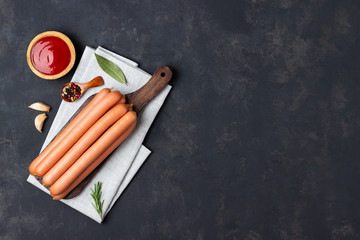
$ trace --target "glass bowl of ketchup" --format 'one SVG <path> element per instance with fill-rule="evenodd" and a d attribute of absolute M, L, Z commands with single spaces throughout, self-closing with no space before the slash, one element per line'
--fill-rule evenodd
<path fill-rule="evenodd" d="M 57 79 L 63 76 L 69 72 L 73 66 L 75 62 L 75 50 L 74 46 L 69 38 L 65 35 L 59 32 L 55 31 L 48 31 L 37 35 L 30 43 L 27 50 L 27 61 L 30 68 L 35 74 L 41 78 L 51 80 Z"/>

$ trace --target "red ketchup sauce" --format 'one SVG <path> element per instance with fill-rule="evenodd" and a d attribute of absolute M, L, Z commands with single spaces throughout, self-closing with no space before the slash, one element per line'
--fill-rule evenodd
<path fill-rule="evenodd" d="M 50 36 L 46 37 L 40 39 L 32 48 L 31 53 L 31 57 L 33 65 L 38 71 L 44 74 L 49 75 L 55 75 L 63 71 L 67 67 L 70 62 L 71 56 L 70 51 L 66 43 L 61 39 L 57 37 Z"/>

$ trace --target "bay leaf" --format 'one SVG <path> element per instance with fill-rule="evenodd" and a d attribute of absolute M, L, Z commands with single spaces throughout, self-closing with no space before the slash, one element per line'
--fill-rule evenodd
<path fill-rule="evenodd" d="M 99 65 L 101 69 L 113 78 L 121 83 L 126 84 L 127 86 L 127 82 L 125 76 L 123 72 L 116 64 L 109 60 L 95 53 L 96 58 Z"/>

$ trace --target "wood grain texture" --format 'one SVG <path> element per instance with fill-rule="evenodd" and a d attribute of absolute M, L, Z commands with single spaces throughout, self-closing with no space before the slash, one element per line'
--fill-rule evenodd
<path fill-rule="evenodd" d="M 172 76 L 172 72 L 169 67 L 165 66 L 160 66 L 151 78 L 143 87 L 132 93 L 126 95 L 127 104 L 128 103 L 133 104 L 134 110 L 134 111 L 139 112 L 140 112 L 143 107 L 151 100 L 156 96 L 157 96 L 162 89 L 168 84 Z"/>
<path fill-rule="evenodd" d="M 81 88 L 81 95 L 80 97 L 90 88 L 95 87 L 102 86 L 104 83 L 103 78 L 100 76 L 98 76 L 96 77 L 90 81 L 86 83 L 74 83 L 77 85 Z M 63 93 L 63 89 L 70 83 L 67 83 L 63 85 L 60 91 L 60 95 L 63 100 L 67 102 L 73 102 L 68 99 L 64 97 Z M 73 100 L 76 101 L 81 98 L 78 98 L 78 99 Z"/>

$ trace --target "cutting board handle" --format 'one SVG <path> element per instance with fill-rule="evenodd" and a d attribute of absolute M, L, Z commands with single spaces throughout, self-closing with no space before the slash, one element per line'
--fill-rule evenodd
<path fill-rule="evenodd" d="M 168 84 L 172 76 L 172 72 L 168 66 L 160 66 L 152 76 L 148 82 L 141 88 L 134 92 L 126 95 L 127 104 L 128 103 L 133 104 L 133 108 L 135 112 L 140 112 L 144 106 L 156 96 L 157 96 L 162 89 Z"/>

